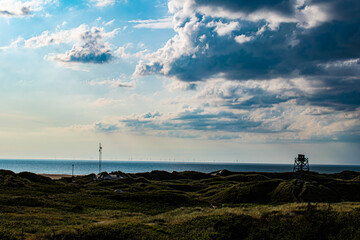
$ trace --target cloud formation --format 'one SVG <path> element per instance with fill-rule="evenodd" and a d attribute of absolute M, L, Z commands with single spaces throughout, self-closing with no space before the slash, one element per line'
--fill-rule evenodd
<path fill-rule="evenodd" d="M 168 85 L 167 89 L 172 92 L 176 90 L 198 90 L 192 100 L 176 97 L 171 103 L 186 106 L 177 112 L 162 115 L 153 119 L 143 119 L 141 115 L 120 121 L 124 126 L 138 131 L 170 135 L 206 136 L 210 139 L 229 139 L 240 138 L 272 141 L 360 141 L 360 124 L 357 119 L 360 113 L 360 44 L 360 4 L 355 0 L 338 1 L 308 0 L 243 1 L 225 0 L 170 0 L 168 4 L 169 11 L 174 14 L 173 23 L 176 34 L 163 47 L 152 53 L 145 53 L 136 67 L 135 76 L 157 74 L 172 78 L 174 82 Z"/>
<path fill-rule="evenodd" d="M 188 81 L 199 81 L 219 73 L 226 74 L 228 78 L 240 80 L 251 78 L 270 78 L 297 73 L 304 75 L 319 75 L 317 64 L 337 60 L 348 60 L 359 56 L 360 50 L 357 43 L 360 39 L 358 31 L 359 19 L 359 14 L 354 14 L 346 20 L 342 13 L 349 11 L 350 6 L 342 6 L 335 0 L 326 2 L 316 1 L 281 1 L 271 2 L 265 1 L 244 3 L 248 1 L 215 1 L 171 0 L 169 4 L 170 10 L 174 13 L 175 29 L 177 33 L 166 45 L 155 53 L 148 56 L 149 62 L 138 64 L 136 73 L 141 75 L 155 73 L 176 77 L 181 80 Z M 326 72 L 322 72 L 322 76 L 327 77 Z"/>
<path fill-rule="evenodd" d="M 63 54 L 58 54 L 49 58 L 58 62 L 62 62 L 66 63 L 68 62 L 91 63 L 100 64 L 110 62 L 113 58 L 113 53 L 112 55 L 110 44 L 103 41 L 104 36 L 103 35 L 104 32 L 101 29 L 93 28 L 91 30 L 83 32 L 81 35 L 81 39 L 80 43 L 73 45 L 72 49 Z"/>
<path fill-rule="evenodd" d="M 136 82 L 135 81 L 125 82 L 123 80 L 119 79 L 115 79 L 111 80 L 95 81 L 90 81 L 89 84 L 91 86 L 109 86 L 115 88 L 135 88 L 136 84 Z"/>
<path fill-rule="evenodd" d="M 100 64 L 109 62 L 115 57 L 113 56 L 111 44 L 105 41 L 114 37 L 118 30 L 118 28 L 110 32 L 106 32 L 104 28 L 92 27 L 92 28 L 82 23 L 79 27 L 68 30 L 63 30 L 52 33 L 45 31 L 38 36 L 25 40 L 24 41 L 24 47 L 31 48 L 37 48 L 62 44 L 73 44 L 72 49 L 62 54 L 58 54 L 52 53 L 47 56 L 47 59 L 56 61 L 62 63 L 89 63 Z"/>
<path fill-rule="evenodd" d="M 198 0 L 169 0 L 169 11 L 174 14 L 173 18 L 176 35 L 166 43 L 164 47 L 146 55 L 143 60 L 138 63 L 134 74 L 138 76 L 152 74 L 159 74 L 193 84 L 197 82 L 202 82 L 214 77 L 220 77 L 233 81 L 265 80 L 302 78 L 318 88 L 316 92 L 301 94 L 287 98 L 275 98 L 257 89 L 247 90 L 255 95 L 245 103 L 235 105 L 241 109 L 246 105 L 252 107 L 270 105 L 288 101 L 294 99 L 297 105 L 310 105 L 327 107 L 340 111 L 354 111 L 360 107 L 360 80 L 359 76 L 360 68 L 360 5 L 358 1 L 350 0 L 343 1 L 337 0 L 310 0 L 240 1 L 228 0 L 224 1 L 212 0 L 208 1 Z M 303 92 L 301 88 L 294 86 L 294 92 Z M 266 102 L 262 105 L 256 104 L 258 102 Z"/>
<path fill-rule="evenodd" d="M 146 97 L 162 101 L 150 109 L 160 111 L 118 117 L 114 120 L 103 120 L 91 126 L 93 130 L 105 132 L 129 131 L 133 133 L 160 136 L 214 139 L 242 139 L 246 141 L 360 141 L 360 44 L 360 4 L 354 0 L 280 0 L 266 1 L 224 0 L 169 0 L 168 7 L 172 16 L 155 19 L 126 21 L 134 28 L 147 28 L 156 29 L 173 28 L 176 34 L 159 49 L 151 52 L 143 47 L 126 44 L 116 47 L 109 43 L 119 29 L 108 32 L 104 28 L 114 25 L 115 19 L 103 23 L 101 27 L 91 27 L 84 24 L 72 29 L 64 30 L 59 26 L 55 32 L 46 31 L 37 36 L 27 39 L 19 38 L 7 47 L 0 47 L 0 50 L 22 47 L 37 49 L 60 45 L 66 49 L 48 54 L 46 58 L 62 64 L 80 66 L 72 63 L 103 64 L 118 58 L 126 59 L 129 63 L 138 62 L 133 76 L 141 76 L 155 74 L 165 76 L 164 84 L 165 90 Z M 88 82 L 93 86 L 134 89 L 139 82 L 115 79 Z M 92 106 L 117 106 L 124 103 L 115 98 L 98 98 Z M 115 0 L 89 0 L 99 7 L 114 5 Z M 0 12 L 2 16 L 14 14 L 10 7 L 2 7 Z M 26 14 L 26 9 L 17 8 L 18 16 Z M 143 97 L 140 90 L 136 95 Z M 98 25 L 102 18 L 97 18 Z"/>
<path fill-rule="evenodd" d="M 165 17 L 167 18 L 158 19 L 152 20 L 154 19 L 140 20 L 132 20 L 128 22 L 130 23 L 135 23 L 134 28 L 147 28 L 158 29 L 162 29 L 173 28 L 173 22 L 172 17 Z"/>
<path fill-rule="evenodd" d="M 104 121 L 103 124 L 112 125 L 122 130 L 137 134 L 157 136 L 206 139 L 215 140 L 235 140 L 249 142 L 301 142 L 322 141 L 326 142 L 333 141 L 360 141 L 360 126 L 358 120 L 360 116 L 360 110 L 346 111 L 334 111 L 331 106 L 325 106 L 321 104 L 296 104 L 299 99 L 306 98 L 323 89 L 323 86 L 319 86 L 303 78 L 296 78 L 291 80 L 282 79 L 242 81 L 234 81 L 223 79 L 213 79 L 198 85 L 196 93 L 190 97 L 186 95 L 174 98 L 169 104 L 179 107 L 177 111 L 167 112 L 152 112 L 119 117 L 110 121 Z"/>
<path fill-rule="evenodd" d="M 9 18 L 14 17 L 22 17 L 26 16 L 31 15 L 35 12 L 38 12 L 42 10 L 46 5 L 55 3 L 58 1 L 56 0 L 32 0 L 28 1 L 8 0 L 1 0 L 0 3 L 0 17 L 5 17 Z"/>
<path fill-rule="evenodd" d="M 95 3 L 96 6 L 101 7 L 110 6 L 114 4 L 115 2 L 115 0 L 90 0 L 90 1 Z"/>

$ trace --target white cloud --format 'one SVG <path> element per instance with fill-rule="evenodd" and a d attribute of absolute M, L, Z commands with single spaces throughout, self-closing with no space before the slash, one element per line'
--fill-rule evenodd
<path fill-rule="evenodd" d="M 172 17 L 165 17 L 167 18 L 158 19 L 152 20 L 154 19 L 142 20 L 134 20 L 128 22 L 130 23 L 135 23 L 134 28 L 147 28 L 158 29 L 162 29 L 173 28 L 173 22 Z"/>
<path fill-rule="evenodd" d="M 253 38 L 251 36 L 247 36 L 243 34 L 235 37 L 235 41 L 239 43 L 240 44 L 251 41 Z"/>
<path fill-rule="evenodd" d="M 180 91 L 194 90 L 196 89 L 196 85 L 195 83 L 191 83 L 185 82 L 175 80 L 166 86 L 167 90 L 171 92 Z"/>
<path fill-rule="evenodd" d="M 341 133 L 359 126 L 357 119 L 360 115 L 359 110 L 350 117 L 344 117 L 343 113 L 333 112 L 324 114 L 320 116 L 312 114 L 312 112 L 326 112 L 326 108 L 320 107 L 296 106 L 291 102 L 285 102 L 271 108 L 263 109 L 253 109 L 240 112 L 234 109 L 224 108 L 223 106 L 213 107 L 189 107 L 181 108 L 177 111 L 166 113 L 153 112 L 141 114 L 135 114 L 119 117 L 115 120 L 109 121 L 101 121 L 102 124 L 126 131 L 144 135 L 181 138 L 186 137 L 215 140 L 232 140 L 236 139 L 250 143 L 259 142 L 291 142 L 328 141 L 336 140 Z M 283 109 L 287 109 L 286 115 Z"/>
<path fill-rule="evenodd" d="M 317 65 L 325 71 L 334 76 L 341 76 L 348 79 L 357 79 L 360 74 L 360 58 L 349 58 L 351 59 L 344 60 L 330 61 L 326 63 L 322 63 Z"/>
<path fill-rule="evenodd" d="M 95 3 L 97 5 L 95 6 L 101 7 L 110 6 L 112 5 L 117 1 L 113 0 L 90 0 L 90 1 Z"/>
<path fill-rule="evenodd" d="M 151 63 L 147 64 L 143 61 L 140 61 L 135 70 L 134 76 L 144 75 L 155 72 L 158 72 L 162 74 L 167 75 L 171 68 L 171 65 L 174 60 L 184 55 L 192 55 L 201 48 L 194 45 L 194 38 L 197 38 L 197 31 L 205 25 L 202 23 L 198 23 L 199 19 L 195 16 L 190 17 L 188 22 L 187 20 L 184 27 L 178 26 L 183 22 L 179 19 L 182 17 L 183 13 L 181 10 L 178 14 L 177 12 L 174 17 L 175 21 L 175 28 L 177 34 L 166 43 L 164 47 L 153 53 L 148 54 L 143 57 Z"/>
<path fill-rule="evenodd" d="M 125 82 L 123 80 L 119 79 L 112 79 L 114 80 L 109 80 L 95 81 L 93 80 L 89 82 L 89 85 L 92 86 L 109 86 L 115 88 L 134 88 L 136 87 L 136 83 L 135 81 Z"/>
<path fill-rule="evenodd" d="M 304 29 L 313 28 L 332 20 L 330 8 L 325 4 L 314 4 L 309 1 L 284 1 L 284 5 L 270 4 L 269 2 L 243 3 L 236 2 L 232 3 L 225 1 L 170 0 L 168 4 L 169 12 L 173 14 L 173 24 L 176 35 L 167 41 L 165 46 L 152 53 L 146 54 L 139 62 L 135 69 L 134 76 L 153 74 L 158 74 L 176 78 L 185 81 L 196 81 L 204 79 L 215 74 L 223 73 L 231 75 L 232 79 L 240 75 L 244 78 L 257 74 L 268 72 L 275 75 L 290 71 L 291 66 L 282 66 L 283 62 L 274 67 L 275 62 L 285 60 L 276 56 L 281 52 L 289 52 L 289 55 L 294 55 L 299 52 L 292 50 L 300 43 L 299 36 L 304 33 Z M 257 49 L 266 47 L 271 55 L 264 57 Z M 153 20 L 144 20 L 138 27 L 152 26 Z M 251 49 L 243 44 L 254 40 L 254 45 L 259 46 Z M 250 64 L 259 66 L 265 64 L 263 70 L 256 72 L 251 69 L 258 68 Z M 281 23 L 291 23 L 284 25 L 283 29 L 278 29 Z M 227 62 L 219 62 L 220 58 L 227 58 Z M 231 34 L 235 34 L 234 38 L 225 38 Z M 274 61 L 269 60 L 275 57 Z M 289 46 L 294 48 L 285 48 Z M 291 58 L 297 56 L 289 56 Z M 274 68 L 274 71 L 269 70 Z"/>
<path fill-rule="evenodd" d="M 64 30 L 58 31 L 54 33 L 50 33 L 49 31 L 44 31 L 41 35 L 25 40 L 24 43 L 25 47 L 30 48 L 37 48 L 52 45 L 57 45 L 63 43 L 80 43 L 85 42 L 93 38 L 108 39 L 113 38 L 119 29 L 115 29 L 110 32 L 106 32 L 104 28 L 100 28 L 94 27 L 91 28 L 87 25 L 83 24 L 78 27 L 68 30 Z"/>
<path fill-rule="evenodd" d="M 126 51 L 128 48 L 132 48 L 132 45 L 127 44 L 127 46 L 123 47 L 119 47 L 115 52 L 114 50 L 114 55 L 120 58 L 125 59 L 129 59 L 133 58 L 136 59 L 143 58 L 147 55 L 148 51 L 149 50 L 145 49 L 132 53 L 130 53 Z M 143 48 L 143 46 L 141 45 L 138 47 Z"/>
<path fill-rule="evenodd" d="M 19 45 L 23 43 L 24 39 L 21 37 L 18 38 L 14 41 L 8 46 L 6 46 L 0 47 L 0 50 L 5 50 L 13 48 L 17 48 Z"/>
<path fill-rule="evenodd" d="M 115 29 L 110 32 L 106 32 L 104 28 L 90 27 L 82 23 L 79 27 L 68 30 L 62 30 L 51 33 L 48 31 L 44 31 L 41 35 L 24 40 L 24 47 L 29 48 L 37 48 L 62 44 L 73 44 L 72 49 L 62 54 L 51 53 L 46 56 L 45 59 L 52 60 L 62 63 L 95 63 L 100 64 L 109 62 L 114 57 L 112 53 L 112 47 L 110 43 L 106 42 L 107 39 L 113 38 L 119 29 Z"/>
<path fill-rule="evenodd" d="M 8 18 L 15 17 L 23 17 L 28 15 L 32 15 L 35 11 L 36 12 L 42 11 L 45 6 L 49 4 L 53 4 L 57 2 L 57 0 L 32 0 L 28 1 L 8 0 L 1 0 L 0 3 L 0 17 L 4 17 Z"/>
<path fill-rule="evenodd" d="M 333 14 L 329 14 L 331 8 L 329 4 L 327 3 L 317 4 L 307 5 L 303 5 L 306 3 L 302 0 L 298 0 L 297 3 L 296 7 L 298 10 L 295 15 L 299 23 L 299 26 L 306 28 L 312 28 L 317 26 L 324 22 L 332 21 L 335 17 L 331 15 Z"/>
<path fill-rule="evenodd" d="M 106 26 L 109 26 L 113 24 L 115 21 L 115 19 L 112 20 L 103 24 Z"/>
<path fill-rule="evenodd" d="M 91 101 L 91 105 L 97 107 L 112 106 L 114 107 L 120 104 L 123 104 L 124 102 L 123 100 L 119 99 L 100 98 L 96 100 L 92 102 Z"/>
<path fill-rule="evenodd" d="M 213 21 L 208 24 L 209 27 L 211 27 L 215 26 L 215 31 L 219 34 L 217 35 L 222 36 L 230 34 L 232 31 L 237 30 L 241 27 L 240 26 L 239 22 L 237 22 L 233 21 L 228 23 L 224 23 L 220 21 L 219 22 L 215 22 Z"/>

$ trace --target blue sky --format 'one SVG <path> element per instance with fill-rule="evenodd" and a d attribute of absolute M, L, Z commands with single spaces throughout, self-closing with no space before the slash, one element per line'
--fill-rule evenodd
<path fill-rule="evenodd" d="M 354 0 L 276 0 L 272 1 L 194 0 L 84 0 L 80 1 L 60 0 L 1 0 L 0 5 L 0 148 L 2 158 L 96 159 L 98 142 L 103 142 L 105 160 L 155 160 L 290 163 L 297 153 L 305 153 L 313 163 L 359 164 L 360 147 L 360 3 Z"/>

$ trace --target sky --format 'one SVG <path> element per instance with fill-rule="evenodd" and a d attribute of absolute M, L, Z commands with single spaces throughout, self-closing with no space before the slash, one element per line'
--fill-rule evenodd
<path fill-rule="evenodd" d="M 256 163 L 292 163 L 298 153 L 307 154 L 310 163 L 327 164 L 360 164 L 360 2 L 356 0 L 270 0 L 255 1 L 232 0 L 0 0 L 0 159 L 98 159 L 98 142 L 103 144 L 103 160 L 154 160 Z"/>

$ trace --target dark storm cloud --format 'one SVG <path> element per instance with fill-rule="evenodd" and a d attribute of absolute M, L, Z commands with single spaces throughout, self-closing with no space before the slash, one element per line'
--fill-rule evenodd
<path fill-rule="evenodd" d="M 237 12 L 244 12 L 248 13 L 257 11 L 258 10 L 267 10 L 276 11 L 288 15 L 292 14 L 294 11 L 294 0 L 250 0 L 252 1 L 246 0 L 195 0 L 196 4 L 203 6 L 211 6 L 222 7 L 230 11 Z"/>
<path fill-rule="evenodd" d="M 227 79 L 239 80 L 273 78 L 278 76 L 290 74 L 294 71 L 294 67 L 289 64 L 296 64 L 288 60 L 293 54 L 289 51 L 289 40 L 286 34 L 296 29 L 296 24 L 282 24 L 277 32 L 268 31 L 256 40 L 240 44 L 227 36 L 222 37 L 210 38 L 207 42 L 211 52 L 198 53 L 196 57 L 187 56 L 183 56 L 174 61 L 169 72 L 169 76 L 175 76 L 185 81 L 200 81 L 219 73 L 224 73 Z M 254 24 L 251 30 L 249 27 L 249 34 L 255 34 L 258 29 Z"/>
<path fill-rule="evenodd" d="M 326 85 L 326 89 L 319 91 L 315 94 L 302 96 L 297 99 L 297 103 L 301 105 L 310 104 L 316 106 L 328 107 L 338 111 L 353 111 L 357 109 L 360 105 L 360 78 L 349 80 L 341 80 L 334 78 L 336 79 L 328 79 L 324 81 Z"/>
<path fill-rule="evenodd" d="M 317 27 L 297 34 L 297 38 L 299 42 L 290 52 L 296 62 L 300 64 L 305 63 L 306 68 L 313 64 L 322 63 L 339 60 L 345 60 L 360 57 L 360 15 L 348 22 L 342 21 L 334 21 L 330 23 L 325 23 Z M 304 71 L 304 74 L 311 74 L 311 71 L 308 72 Z M 322 73 L 326 75 L 326 72 Z"/>
<path fill-rule="evenodd" d="M 352 19 L 360 14 L 360 2 L 355 0 L 306 0 L 302 5 L 298 3 L 302 1 L 290 0 L 254 0 L 250 1 L 242 0 L 195 0 L 196 4 L 199 6 L 213 6 L 223 8 L 232 12 L 243 12 L 248 14 L 259 10 L 272 11 L 286 15 L 290 16 L 295 14 L 297 9 L 303 9 L 307 6 L 311 5 L 320 4 L 327 5 L 329 13 L 337 19 Z"/>
<path fill-rule="evenodd" d="M 303 5 L 299 5 L 298 1 L 288 0 L 264 1 L 196 0 L 195 7 L 219 7 L 228 11 L 250 14 L 260 10 L 265 10 L 271 13 L 285 15 L 290 19 L 282 20 L 278 15 L 256 19 L 252 18 L 238 19 L 206 15 L 199 10 L 196 14 L 197 23 L 191 22 L 196 18 L 183 18 L 183 22 L 177 30 L 184 39 L 174 38 L 161 50 L 154 60 L 147 64 L 138 64 L 137 71 L 141 74 L 157 73 L 173 77 L 188 82 L 204 81 L 219 74 L 229 80 L 241 81 L 281 78 L 288 79 L 296 77 L 302 77 L 312 79 L 322 85 L 324 90 L 312 94 L 300 95 L 297 100 L 298 104 L 309 104 L 319 106 L 326 106 L 337 110 L 352 111 L 359 107 L 359 82 L 360 66 L 359 62 L 360 54 L 360 2 L 355 0 L 331 0 L 325 1 L 321 0 L 305 1 Z M 232 108 L 261 107 L 268 107 L 292 99 L 287 99 L 262 93 L 254 93 L 253 97 L 245 102 L 232 104 Z M 174 49 L 179 49 L 182 44 L 190 42 L 193 44 L 194 53 L 174 54 Z M 238 27 L 224 34 L 219 31 L 220 27 L 234 21 L 238 22 Z M 163 56 L 172 55 L 179 55 L 169 63 L 161 60 Z M 277 25 L 270 27 L 274 22 L 279 21 Z M 214 14 L 211 10 L 208 14 Z"/>
<path fill-rule="evenodd" d="M 335 19 L 350 20 L 350 21 L 360 14 L 360 1 L 352 0 L 312 0 L 311 2 L 315 4 L 330 4 L 331 8 L 329 9 L 331 14 L 337 18 Z"/>
<path fill-rule="evenodd" d="M 255 79 L 270 79 L 276 77 L 288 77 L 295 72 L 299 72 L 300 75 L 326 77 L 332 69 L 324 69 L 318 64 L 334 61 L 346 60 L 360 57 L 360 19 L 351 23 L 341 22 L 327 23 L 309 30 L 297 30 L 295 23 L 282 23 L 277 31 L 266 31 L 262 36 L 258 37 L 252 41 L 240 44 L 225 36 L 212 39 L 207 42 L 211 48 L 211 54 L 205 52 L 204 54 L 198 53 L 196 57 L 188 56 L 182 56 L 174 61 L 168 74 L 170 76 L 175 76 L 184 81 L 196 81 L 203 80 L 218 73 L 224 73 L 228 79 L 240 80 Z M 295 46 L 291 46 L 291 38 L 293 33 L 297 33 L 296 38 L 299 43 Z"/>

